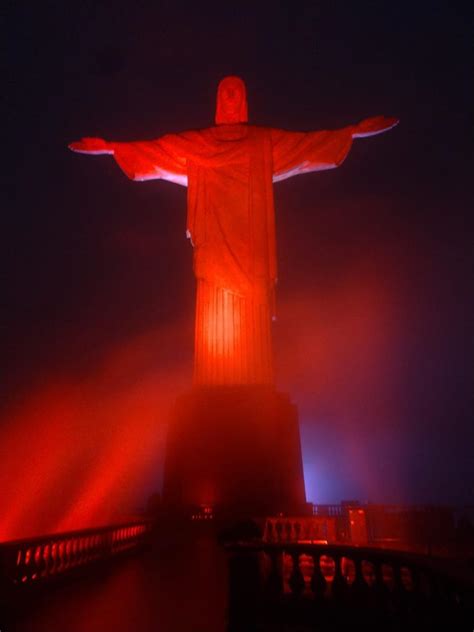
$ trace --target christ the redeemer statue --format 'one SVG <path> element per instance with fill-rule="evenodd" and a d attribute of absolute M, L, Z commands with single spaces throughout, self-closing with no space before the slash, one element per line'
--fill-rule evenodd
<path fill-rule="evenodd" d="M 196 385 L 249 385 L 274 383 L 271 338 L 271 322 L 274 312 L 274 292 L 277 276 L 273 183 L 299 174 L 335 168 L 345 160 L 354 138 L 371 136 L 385 131 L 397 124 L 397 119 L 378 116 L 335 131 L 296 132 L 248 125 L 245 83 L 238 77 L 228 76 L 218 86 L 215 126 L 205 129 L 165 135 L 155 140 L 131 142 L 111 142 L 98 138 L 85 138 L 69 146 L 74 151 L 91 154 L 111 154 L 128 177 L 133 180 L 163 179 L 188 187 L 187 234 L 194 248 L 194 271 L 197 281 L 194 378 Z"/>

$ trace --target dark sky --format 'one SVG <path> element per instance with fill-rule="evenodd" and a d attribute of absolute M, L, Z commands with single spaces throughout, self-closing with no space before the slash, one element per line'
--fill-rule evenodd
<path fill-rule="evenodd" d="M 279 388 L 290 391 L 300 410 L 308 494 L 311 500 L 338 502 L 342 498 L 414 502 L 474 503 L 472 363 L 473 281 L 472 212 L 473 15 L 466 2 L 301 2 L 297 3 L 101 2 L 10 2 L 3 13 L 3 126 L 7 133 L 2 149 L 4 184 L 2 189 L 3 353 L 2 407 L 5 429 L 30 396 L 57 383 L 90 384 L 123 348 L 140 348 L 152 331 L 156 352 L 125 363 L 114 387 L 122 392 L 151 373 L 179 375 L 182 384 L 191 378 L 194 287 L 191 246 L 184 238 L 186 189 L 161 181 L 138 184 L 128 181 L 110 157 L 86 157 L 67 151 L 67 143 L 87 135 L 125 142 L 213 124 L 216 83 L 227 74 L 239 74 L 247 82 L 250 123 L 297 130 L 338 128 L 376 114 L 400 117 L 400 126 L 384 135 L 357 141 L 341 169 L 289 179 L 275 187 L 280 274 L 275 342 Z M 41 423 L 24 421 L 29 437 L 42 432 Z"/>

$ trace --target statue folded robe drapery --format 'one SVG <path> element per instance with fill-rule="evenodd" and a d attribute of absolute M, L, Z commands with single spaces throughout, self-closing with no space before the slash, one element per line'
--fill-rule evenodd
<path fill-rule="evenodd" d="M 298 132 L 237 124 L 212 127 L 207 129 L 166 135 L 154 141 L 113 143 L 114 157 L 127 176 L 138 181 L 159 178 L 168 180 L 188 187 L 187 233 L 194 247 L 194 270 L 197 281 L 195 344 L 195 384 L 270 384 L 273 380 L 273 368 L 270 324 L 274 311 L 274 289 L 277 277 L 275 220 L 272 183 L 302 173 L 333 168 L 341 164 L 351 148 L 353 126 L 336 131 Z"/>
<path fill-rule="evenodd" d="M 239 77 L 229 76 L 220 81 L 217 95 L 216 126 L 201 130 L 166 135 L 154 141 L 116 143 L 97 138 L 85 138 L 69 146 L 75 151 L 92 154 L 112 154 L 125 173 L 133 180 L 165 179 L 188 187 L 187 233 L 194 247 L 194 270 L 197 280 L 197 295 L 195 341 L 195 384 L 202 385 L 272 384 L 273 368 L 270 324 L 274 309 L 274 291 L 277 276 L 275 222 L 272 183 L 301 173 L 335 168 L 345 159 L 354 138 L 368 136 L 385 131 L 397 124 L 397 118 L 374 117 L 337 131 L 295 132 L 247 125 L 247 104 L 245 84 Z"/>

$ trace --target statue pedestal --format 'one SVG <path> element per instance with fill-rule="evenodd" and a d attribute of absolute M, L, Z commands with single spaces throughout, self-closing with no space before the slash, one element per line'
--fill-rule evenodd
<path fill-rule="evenodd" d="M 177 399 L 172 415 L 168 432 L 165 465 L 163 499 L 166 506 L 181 513 L 203 505 L 210 505 L 225 515 L 260 515 L 280 513 L 301 513 L 306 505 L 297 409 L 286 394 L 278 393 L 270 386 L 214 386 L 210 387 L 197 387 Z"/>

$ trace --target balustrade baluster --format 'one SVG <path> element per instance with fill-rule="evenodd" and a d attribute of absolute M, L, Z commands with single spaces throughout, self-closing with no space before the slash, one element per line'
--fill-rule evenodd
<path fill-rule="evenodd" d="M 296 599 L 300 598 L 303 594 L 305 586 L 304 578 L 301 571 L 299 555 L 297 552 L 292 551 L 290 555 L 291 556 L 292 564 L 291 563 L 292 571 L 291 576 L 289 580 L 289 584 L 291 588 L 292 595 Z"/>

